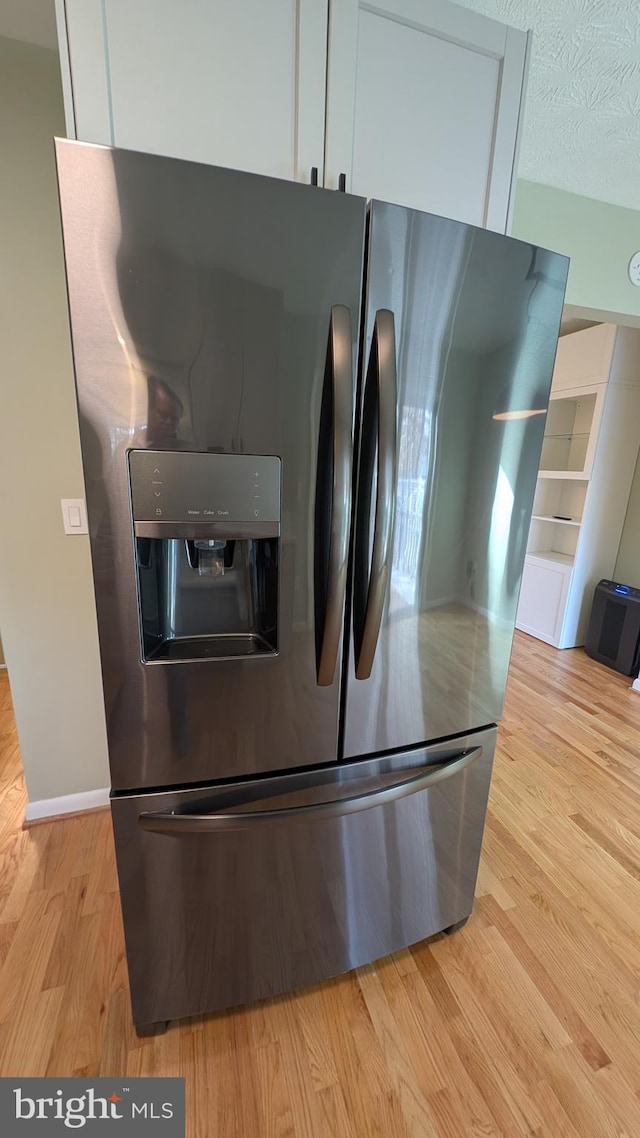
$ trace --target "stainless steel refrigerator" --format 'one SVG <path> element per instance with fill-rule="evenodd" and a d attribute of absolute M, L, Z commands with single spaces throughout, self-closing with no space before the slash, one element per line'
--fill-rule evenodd
<path fill-rule="evenodd" d="M 112 780 L 111 801 L 134 1019 L 139 1034 L 160 1030 L 172 1019 L 266 997 L 351 969 L 465 921 L 472 908 L 498 721 L 502 708 L 520 581 L 567 271 L 566 258 L 486 230 L 347 194 L 154 156 L 60 141 L 56 150 Z"/>

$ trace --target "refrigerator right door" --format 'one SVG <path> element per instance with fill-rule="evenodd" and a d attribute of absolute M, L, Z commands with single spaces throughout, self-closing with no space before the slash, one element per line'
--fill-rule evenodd
<path fill-rule="evenodd" d="M 345 690 L 343 758 L 379 753 L 453 735 L 495 722 L 501 716 L 518 597 L 568 269 L 567 258 L 487 230 L 374 201 L 370 207 L 365 330 L 360 399 L 360 445 L 352 572 L 352 615 Z"/>

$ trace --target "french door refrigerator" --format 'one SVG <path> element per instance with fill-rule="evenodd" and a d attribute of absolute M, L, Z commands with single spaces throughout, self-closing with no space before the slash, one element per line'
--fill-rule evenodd
<path fill-rule="evenodd" d="M 339 973 L 464 922 L 471 911 L 490 779 L 567 271 L 566 258 L 486 230 L 347 194 L 154 156 L 59 141 L 56 150 L 112 781 L 111 802 L 134 1020 L 140 1034 L 161 1030 L 169 1020 L 266 997 Z"/>

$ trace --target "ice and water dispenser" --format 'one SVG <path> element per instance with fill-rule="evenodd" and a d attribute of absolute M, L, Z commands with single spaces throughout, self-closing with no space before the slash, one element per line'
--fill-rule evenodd
<path fill-rule="evenodd" d="M 142 656 L 143 662 L 180 662 L 277 654 L 278 648 L 278 575 L 280 520 L 280 461 L 278 457 L 168 451 L 132 450 L 128 455 L 137 577 Z"/>

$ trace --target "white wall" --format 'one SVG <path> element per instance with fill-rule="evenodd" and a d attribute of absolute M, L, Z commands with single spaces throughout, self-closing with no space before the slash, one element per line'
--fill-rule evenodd
<path fill-rule="evenodd" d="M 65 131 L 57 52 L 0 37 L 0 327 L 2 350 L 2 410 L 0 424 L 0 620 L 30 801 L 35 801 L 106 786 L 109 782 L 88 538 L 64 536 L 59 501 L 61 497 L 80 497 L 84 494 L 75 407 L 52 139 Z"/>
<path fill-rule="evenodd" d="M 615 580 L 640 589 L 640 458 L 637 463 L 629 499 L 624 527 L 621 538 L 614 574 Z"/>

